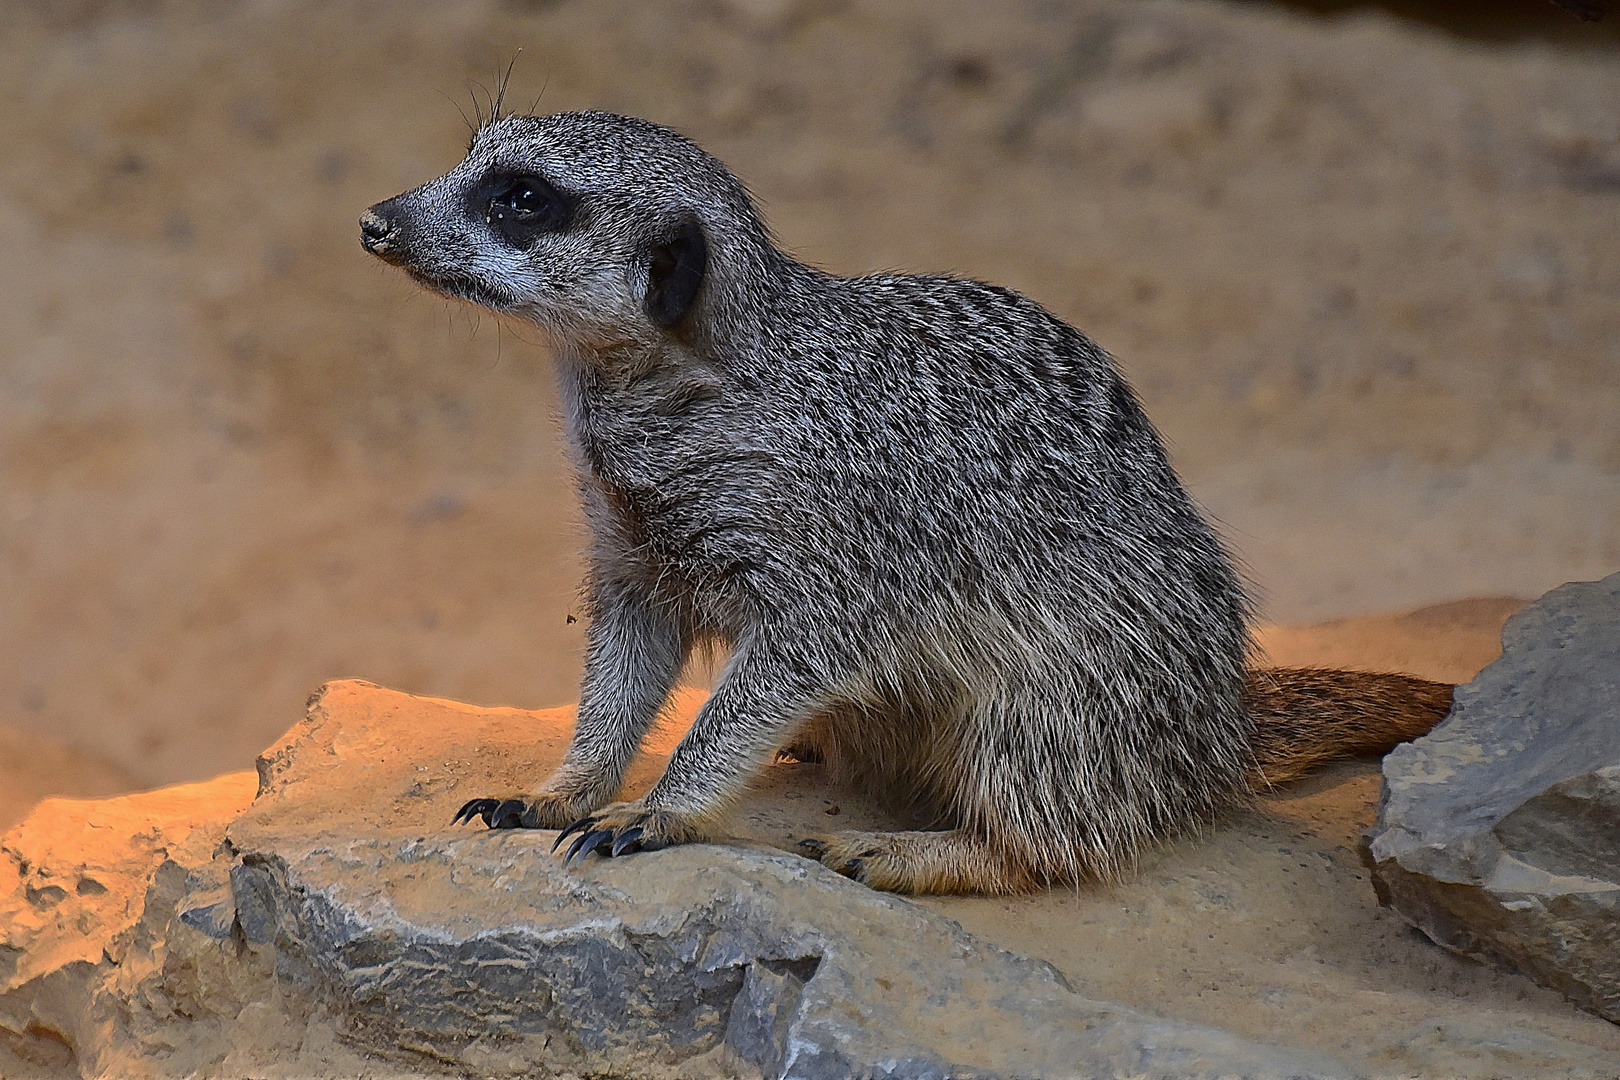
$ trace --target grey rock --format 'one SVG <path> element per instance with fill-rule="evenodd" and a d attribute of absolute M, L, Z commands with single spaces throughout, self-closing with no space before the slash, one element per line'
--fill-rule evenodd
<path fill-rule="evenodd" d="M 287 837 L 276 856 L 241 865 L 238 874 L 276 907 L 275 946 L 350 1023 L 349 1035 L 382 1053 L 401 1046 L 482 1069 L 488 1053 L 515 1044 L 542 1045 L 552 1067 L 658 1073 L 718 1049 L 772 1077 L 896 1076 L 1331 1075 L 1347 1070 L 1251 1044 L 1223 1032 L 1168 1022 L 1077 996 L 1050 965 L 980 943 L 951 922 L 899 899 L 875 894 L 790 854 L 698 846 L 567 871 L 544 850 L 549 836 L 485 835 L 442 841 L 363 840 L 335 849 Z"/>
<path fill-rule="evenodd" d="M 1610 1020 L 1620 1021 L 1620 573 L 1598 582 L 1568 584 L 1549 593 L 1507 622 L 1503 656 L 1457 692 L 1452 713 L 1432 734 L 1394 750 L 1385 760 L 1383 802 L 1367 848 L 1379 897 L 1439 944 L 1469 956 L 1506 963 Z"/>
<path fill-rule="evenodd" d="M 239 897 L 252 896 L 258 937 L 268 936 L 279 956 L 278 973 L 345 1017 L 347 1037 L 378 1053 L 410 1052 L 482 1071 L 501 1071 L 501 1062 L 534 1054 L 553 1070 L 664 1075 L 705 1054 L 770 1077 L 1113 1076 L 1117 1075 L 1244 1076 L 1344 1075 L 1352 1071 L 1333 1062 L 1255 1045 L 1228 1033 L 1154 1018 L 1076 994 L 1052 966 L 979 941 L 952 922 L 901 899 L 872 892 L 795 855 L 767 850 L 700 845 L 565 868 L 548 850 L 552 833 L 474 833 L 459 837 L 368 837 L 338 843 L 289 831 L 248 850 L 231 878 Z"/>

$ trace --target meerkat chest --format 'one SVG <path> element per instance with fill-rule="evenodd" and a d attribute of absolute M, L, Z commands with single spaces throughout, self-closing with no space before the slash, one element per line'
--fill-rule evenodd
<path fill-rule="evenodd" d="M 570 404 L 567 429 L 579 465 L 609 488 L 641 496 L 673 493 L 688 465 L 722 440 L 722 433 L 711 416 L 702 415 L 680 400 L 678 391 L 637 386 L 628 388 L 589 388 Z"/>
<path fill-rule="evenodd" d="M 720 520 L 733 520 L 736 507 L 748 501 L 742 495 L 762 484 L 760 455 L 748 452 L 749 432 L 733 413 L 717 380 L 689 370 L 663 368 L 634 379 L 605 377 L 598 371 L 585 371 L 566 395 L 568 432 L 578 463 L 590 486 L 600 491 L 604 505 L 652 547 L 678 551 L 695 558 L 708 548 L 703 540 Z"/>

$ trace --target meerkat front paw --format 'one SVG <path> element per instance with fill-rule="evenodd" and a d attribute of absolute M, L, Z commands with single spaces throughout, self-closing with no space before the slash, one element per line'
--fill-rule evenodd
<path fill-rule="evenodd" d="M 560 832 L 553 846 L 554 852 L 569 835 L 580 833 L 564 854 L 564 863 L 574 863 L 593 851 L 609 858 L 640 850 L 654 850 L 673 845 L 704 841 L 707 833 L 695 818 L 680 812 L 652 809 L 639 802 L 616 804 L 573 822 Z"/>
<path fill-rule="evenodd" d="M 526 828 L 537 829 L 559 829 L 570 822 L 576 821 L 589 807 L 576 800 L 558 794 L 540 793 L 527 798 L 475 798 L 465 803 L 451 820 L 454 826 L 480 817 L 490 829 Z"/>

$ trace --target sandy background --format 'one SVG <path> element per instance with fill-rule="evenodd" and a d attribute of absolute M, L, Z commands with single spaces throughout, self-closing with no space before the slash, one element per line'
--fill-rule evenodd
<path fill-rule="evenodd" d="M 97 793 L 237 770 L 299 715 L 307 692 L 328 677 L 355 675 L 414 692 L 535 707 L 573 698 L 583 627 L 566 622 L 579 576 L 577 518 L 560 452 L 548 358 L 523 334 L 426 295 L 358 249 L 355 219 L 364 206 L 444 171 L 460 157 L 471 94 L 516 56 L 510 101 L 631 111 L 682 127 L 728 161 L 754 187 L 785 246 L 838 272 L 893 267 L 958 271 L 1016 286 L 1084 328 L 1119 357 L 1172 445 L 1179 468 L 1251 569 L 1270 621 L 1296 623 L 1479 596 L 1525 596 L 1620 565 L 1620 38 L 1534 0 L 1518 5 L 1404 5 L 1451 28 L 1359 8 L 1329 16 L 1257 3 L 754 0 L 501 2 L 30 0 L 0 6 L 0 757 L 0 788 L 17 804 L 53 788 Z"/>

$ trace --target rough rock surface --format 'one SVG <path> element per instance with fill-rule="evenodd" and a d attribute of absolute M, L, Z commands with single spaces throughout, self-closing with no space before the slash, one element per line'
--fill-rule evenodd
<path fill-rule="evenodd" d="M 1509 621 L 1503 633 L 1504 655 L 1458 692 L 1451 716 L 1434 732 L 1389 754 L 1383 765 L 1384 797 L 1368 849 L 1380 895 L 1433 940 L 1466 955 L 1506 962 L 1610 1020 L 1620 1021 L 1620 573 L 1597 582 L 1571 583 L 1551 592 Z"/>
<path fill-rule="evenodd" d="M 260 759 L 257 786 L 241 773 L 206 784 L 97 803 L 50 802 L 5 839 L 7 881 L 0 882 L 0 1035 L 17 1058 L 90 1076 L 523 1074 L 685 1076 L 1340 1076 L 1356 1071 L 1322 1056 L 1265 1047 L 1216 1029 L 1174 1022 L 1078 995 L 1049 963 L 1001 950 L 915 903 L 868 891 L 810 862 L 760 844 L 702 845 L 564 868 L 548 852 L 552 833 L 447 829 L 447 813 L 472 793 L 515 789 L 561 752 L 570 716 L 454 705 L 351 682 L 331 684 L 287 736 Z M 781 824 L 766 798 L 742 825 L 780 838 Z M 662 764 L 654 754 L 641 761 L 628 789 L 643 787 Z M 859 824 L 870 809 L 849 805 L 840 823 Z"/>
<path fill-rule="evenodd" d="M 267 971 L 255 980 L 248 965 L 221 964 L 213 941 L 176 924 L 177 905 L 192 891 L 224 886 L 226 867 L 213 859 L 227 823 L 250 803 L 256 787 L 252 773 L 236 773 L 207 782 L 101 801 L 49 799 L 4 839 L 0 860 L 0 1042 L 23 1062 L 44 1068 L 77 1065 L 85 1075 L 176 1075 L 203 1063 L 190 1055 L 167 1021 L 186 1013 L 213 1024 L 225 1010 L 271 991 Z M 141 1061 L 150 1051 L 168 1057 L 161 1070 Z"/>

